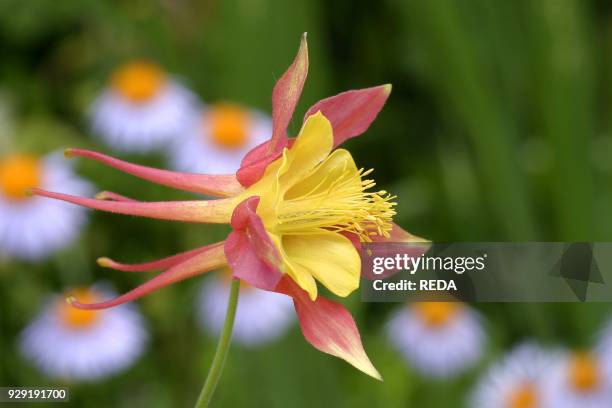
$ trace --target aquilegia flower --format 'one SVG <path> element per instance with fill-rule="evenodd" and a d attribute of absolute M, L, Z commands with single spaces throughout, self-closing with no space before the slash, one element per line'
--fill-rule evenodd
<path fill-rule="evenodd" d="M 0 156 L 0 254 L 27 260 L 38 260 L 70 244 L 77 236 L 86 220 L 86 214 L 81 209 L 61 203 L 42 199 L 28 194 L 29 190 L 36 188 L 52 189 L 72 194 L 90 194 L 93 188 L 89 183 L 76 176 L 70 167 L 60 155 L 50 154 L 44 157 L 21 153 L 14 153 Z"/>
<path fill-rule="evenodd" d="M 233 330 L 233 340 L 247 347 L 255 347 L 273 341 L 284 334 L 294 320 L 293 304 L 287 296 L 270 291 L 259 290 L 242 281 Z M 227 300 L 230 293 L 230 281 L 226 274 L 221 274 L 207 280 L 202 287 L 198 303 L 198 317 L 202 325 L 208 332 L 217 335 L 221 332 L 226 316 Z"/>
<path fill-rule="evenodd" d="M 91 123 L 94 133 L 100 137 L 112 148 L 128 152 L 146 152 L 163 146 L 181 133 L 192 118 L 197 109 L 198 102 L 194 94 L 156 65 L 146 61 L 134 61 L 122 66 L 113 73 L 108 88 L 99 95 L 92 105 L 90 115 Z"/>
<path fill-rule="evenodd" d="M 493 365 L 478 383 L 472 396 L 469 406 L 473 408 L 487 408 L 491 407 L 510 408 L 543 408 L 548 406 L 546 394 L 543 384 L 552 369 L 557 358 L 557 351 L 546 350 L 533 343 L 527 343 L 519 346 L 511 351 L 499 362 Z"/>
<path fill-rule="evenodd" d="M 174 170 L 200 173 L 217 174 L 235 173 L 239 169 L 243 157 L 252 149 L 268 140 L 272 131 L 271 119 L 262 113 L 236 104 L 226 103 L 220 103 L 207 106 L 200 115 L 196 116 L 187 130 L 173 141 L 170 145 L 168 151 L 171 166 Z"/>
<path fill-rule="evenodd" d="M 65 300 L 65 296 L 54 296 L 46 302 L 39 315 L 25 328 L 20 337 L 20 347 L 22 354 L 49 377 L 70 380 L 90 381 L 99 379 L 121 371 L 130 366 L 144 351 L 148 335 L 141 316 L 133 305 L 123 305 L 115 309 L 100 311 L 81 310 L 70 306 Z M 80 288 L 67 292 L 71 295 L 78 296 L 81 300 L 95 302 L 116 294 L 102 284 L 89 288 Z"/>
<path fill-rule="evenodd" d="M 66 151 L 68 155 L 88 157 L 149 180 L 177 188 L 225 198 L 213 200 L 143 203 L 112 193 L 103 193 L 95 200 L 40 190 L 34 193 L 105 211 L 163 219 L 201 223 L 230 223 L 233 229 L 225 241 L 145 264 L 127 266 L 103 257 L 98 262 L 103 266 L 126 271 L 161 269 L 165 271 L 141 286 L 115 299 L 89 305 L 72 298 L 73 306 L 86 309 L 102 309 L 133 300 L 169 284 L 213 270 L 230 266 L 234 277 L 260 289 L 282 293 L 292 297 L 304 337 L 317 349 L 341 358 L 375 378 L 381 378 L 365 353 L 355 322 L 343 305 L 318 295 L 317 281 L 327 287 L 333 294 L 344 297 L 357 289 L 360 281 L 361 264 L 358 249 L 360 242 L 374 240 L 413 241 L 418 239 L 392 223 L 394 199 L 384 191 L 371 191 L 375 183 L 365 177 L 371 172 L 358 169 L 348 151 L 334 148 L 345 140 L 365 131 L 383 106 L 390 92 L 390 85 L 346 92 L 319 102 L 307 111 L 304 125 L 296 139 L 287 138 L 286 131 L 305 81 L 308 64 L 305 36 L 295 61 L 276 84 L 273 93 L 273 131 L 271 139 L 247 153 L 237 174 L 217 176 L 177 173 L 137 166 L 93 152 L 75 149 Z"/>
<path fill-rule="evenodd" d="M 472 367 L 482 355 L 485 341 L 485 334 L 480 321 L 480 316 L 466 304 L 459 302 L 417 302 L 404 307 L 396 312 L 391 318 L 388 324 L 388 335 L 391 342 L 412 366 L 425 376 L 437 378 L 446 378 L 457 374 Z"/>

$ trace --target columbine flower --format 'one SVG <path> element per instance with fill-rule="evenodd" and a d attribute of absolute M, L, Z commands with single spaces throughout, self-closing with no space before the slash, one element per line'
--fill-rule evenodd
<path fill-rule="evenodd" d="M 201 173 L 218 174 L 234 173 L 239 169 L 243 157 L 252 149 L 268 140 L 272 131 L 271 120 L 262 113 L 234 104 L 226 103 L 219 103 L 205 108 L 201 116 L 197 116 L 188 130 L 171 144 L 169 150 L 170 166 L 175 170 Z"/>
<path fill-rule="evenodd" d="M 389 85 L 347 92 L 318 102 L 306 114 L 306 120 L 297 138 L 289 139 L 285 132 L 304 84 L 308 63 L 305 37 L 295 60 L 273 90 L 273 133 L 270 141 L 257 147 L 246 155 L 236 175 L 214 176 L 176 173 L 134 165 L 93 152 L 75 149 L 67 151 L 68 155 L 88 157 L 146 179 L 177 188 L 225 198 L 219 200 L 145 203 L 132 200 L 113 193 L 102 193 L 96 200 L 37 190 L 38 194 L 110 212 L 197 223 L 230 223 L 234 230 L 225 241 L 145 264 L 127 266 L 103 257 L 99 262 L 102 266 L 129 271 L 164 269 L 163 273 L 123 296 L 98 304 L 86 304 L 73 300 L 73 305 L 80 308 L 101 309 L 130 301 L 174 282 L 229 265 L 234 277 L 260 289 L 279 292 L 292 297 L 304 337 L 317 349 L 341 358 L 375 378 L 381 378 L 364 351 L 355 322 L 342 305 L 318 295 L 316 280 L 338 296 L 346 296 L 358 287 L 361 267 L 358 250 L 359 242 L 374 240 L 411 241 L 419 240 L 392 223 L 393 209 L 392 197 L 383 191 L 370 191 L 375 182 L 363 178 L 369 173 L 357 168 L 349 152 L 334 147 L 366 130 L 382 107 L 390 92 Z"/>
<path fill-rule="evenodd" d="M 54 202 L 31 196 L 28 192 L 33 188 L 52 189 L 74 194 L 90 194 L 92 188 L 89 183 L 77 177 L 61 156 L 51 155 L 40 157 L 34 155 L 14 153 L 0 157 L 0 253 L 28 260 L 37 260 L 68 245 L 75 239 L 86 219 L 85 213 L 80 209 L 58 202 Z"/>
<path fill-rule="evenodd" d="M 388 325 L 388 335 L 393 345 L 397 348 L 410 364 L 424 375 L 439 378 L 452 376 L 473 366 L 482 355 L 485 337 L 479 316 L 465 304 L 458 302 L 417 302 L 409 305 L 397 311 L 392 317 Z"/>
<path fill-rule="evenodd" d="M 101 137 L 111 147 L 120 150 L 132 152 L 146 152 L 164 145 L 182 132 L 185 126 L 193 117 L 197 100 L 193 94 L 156 65 L 145 61 L 133 61 L 117 69 L 112 76 L 108 87 L 94 102 L 91 109 L 91 121 L 94 132 Z"/>
<path fill-rule="evenodd" d="M 599 355 L 591 352 L 569 352 L 559 358 L 554 367 L 547 376 L 545 384 L 549 407 L 560 408 L 601 408 L 610 407 L 612 403 L 612 378 L 606 370 Z"/>
<path fill-rule="evenodd" d="M 478 384 L 472 397 L 470 407 L 475 408 L 488 408 L 492 407 L 509 408 L 543 408 L 547 406 L 546 395 L 543 384 L 553 367 L 557 357 L 557 352 L 545 350 L 535 344 L 527 343 L 519 346 L 510 352 L 499 362 L 491 367 Z"/>
<path fill-rule="evenodd" d="M 87 311 L 71 307 L 65 300 L 65 296 L 54 296 L 44 304 L 40 314 L 35 319 L 20 335 L 20 347 L 23 355 L 48 376 L 63 379 L 87 381 L 95 380 L 122 371 L 133 363 L 142 353 L 148 336 L 141 317 L 133 305 L 123 305 L 115 309 L 102 311 Z M 73 290 L 68 293 L 86 301 L 95 302 L 109 296 L 115 296 L 114 292 L 102 287 L 93 287 L 89 289 L 82 288 Z"/>
<path fill-rule="evenodd" d="M 233 339 L 244 346 L 255 347 L 272 341 L 284 334 L 294 319 L 293 306 L 291 300 L 286 296 L 273 292 L 255 289 L 242 280 L 240 299 L 237 308 L 233 331 Z M 225 321 L 227 302 L 230 291 L 230 280 L 225 276 L 222 275 L 209 279 L 203 285 L 199 299 L 199 320 L 207 331 L 216 334 L 220 333 Z"/>

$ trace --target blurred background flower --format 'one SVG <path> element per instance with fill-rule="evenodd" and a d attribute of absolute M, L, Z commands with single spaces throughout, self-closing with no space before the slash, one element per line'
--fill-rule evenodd
<path fill-rule="evenodd" d="M 475 387 L 469 406 L 475 408 L 499 407 L 516 408 L 533 408 L 547 406 L 545 385 L 545 380 L 549 377 L 558 357 L 559 352 L 545 349 L 534 343 L 523 343 L 511 350 L 497 362 L 493 364 L 484 374 Z"/>
<path fill-rule="evenodd" d="M 3 0 L 0 7 L 0 158 L 24 153 L 45 162 L 49 154 L 69 146 L 122 151 L 122 159 L 134 161 L 128 154 L 150 151 L 135 161 L 160 168 L 169 158 L 173 141 L 199 133 L 209 108 L 195 101 L 230 101 L 248 112 L 270 113 L 270 89 L 295 54 L 296 42 L 302 32 L 309 31 L 311 73 L 289 132 L 296 135 L 305 109 L 320 98 L 345 90 L 392 82 L 393 95 L 365 137 L 347 143 L 359 166 L 375 169 L 378 186 L 399 195 L 397 222 L 418 235 L 437 241 L 493 241 L 516 240 L 567 241 L 612 241 L 612 136 L 610 114 L 612 71 L 612 6 L 601 0 L 484 1 L 480 0 L 287 2 L 282 0 L 168 1 L 68 1 L 60 2 Z M 609 374 L 603 345 L 612 341 L 611 331 L 600 331 L 610 317 L 610 304 L 476 304 L 465 307 L 481 316 L 486 347 L 477 350 L 479 361 L 449 377 L 433 380 L 402 358 L 384 329 L 392 315 L 401 312 L 406 321 L 407 305 L 362 303 L 356 297 L 345 302 L 357 320 L 369 354 L 386 381 L 372 381 L 342 362 L 318 353 L 303 340 L 295 324 L 284 335 L 255 348 L 235 347 L 228 359 L 222 383 L 240 384 L 240 388 L 219 386 L 215 401 L 219 406 L 454 407 L 466 402 L 489 371 L 490 364 L 513 359 L 515 347 L 530 338 L 545 350 L 568 349 L 589 350 L 598 332 L 597 360 Z M 59 385 L 20 352 L 20 333 L 40 315 L 39 307 L 49 295 L 112 275 L 120 294 L 146 280 L 137 274 L 120 274 L 98 268 L 92 260 L 106 253 L 131 262 L 153 259 L 224 239 L 228 230 L 90 213 L 87 229 L 74 222 L 74 238 L 33 262 L 5 249 L 0 257 L 0 385 Z M 137 303 L 148 323 L 151 353 L 137 360 L 130 369 L 91 384 L 71 383 L 71 400 L 75 406 L 188 406 L 193 403 L 214 351 L 215 339 L 200 333 L 198 311 L 202 283 L 195 280 L 164 289 Z M 163 84 L 188 88 L 181 103 L 197 106 L 185 119 L 165 119 L 188 110 L 158 112 L 154 126 L 141 119 L 113 116 L 114 139 L 103 138 L 102 127 L 92 131 L 96 100 L 111 93 L 125 106 L 145 106 L 120 96 L 112 74 L 131 61 L 153 61 Z M 96 181 L 97 187 L 146 200 L 193 199 L 192 195 L 143 183 L 84 160 L 75 163 L 74 178 Z M 152 131 L 161 121 L 181 125 L 177 135 Z M 139 130 L 128 139 L 125 123 Z M 57 218 L 43 217 L 45 231 Z M 572 392 L 564 381 L 559 392 Z M 300 375 L 287 375 L 299 365 Z"/>
<path fill-rule="evenodd" d="M 0 158 L 0 254 L 28 260 L 36 260 L 68 245 L 77 237 L 86 219 L 85 211 L 62 203 L 54 203 L 29 194 L 29 190 L 35 188 L 52 188 L 69 193 L 90 195 L 93 191 L 93 186 L 74 174 L 72 170 L 61 154 L 50 154 L 44 157 L 18 152 L 11 153 L 5 152 Z"/>
<path fill-rule="evenodd" d="M 145 61 L 132 61 L 118 68 L 114 71 L 107 87 L 95 100 L 91 109 L 91 119 L 93 132 L 100 136 L 113 149 L 135 152 L 146 152 L 163 147 L 186 130 L 186 123 L 190 122 L 197 108 L 197 99 L 194 95 L 155 64 Z"/>
<path fill-rule="evenodd" d="M 211 105 L 205 108 L 201 115 L 195 116 L 190 126 L 178 137 L 172 143 L 169 150 L 170 166 L 176 171 L 192 172 L 208 174 L 231 174 L 237 171 L 244 156 L 252 149 L 258 145 L 270 139 L 272 132 L 272 124 L 270 118 L 261 113 L 239 105 L 225 102 Z"/>
<path fill-rule="evenodd" d="M 116 295 L 112 290 L 99 285 L 98 287 L 74 289 L 62 295 L 53 296 L 44 303 L 38 316 L 25 328 L 20 337 L 20 347 L 25 358 L 29 360 L 49 377 L 72 381 L 94 381 L 126 369 L 143 353 L 147 338 L 147 334 L 142 318 L 134 305 L 124 305 L 108 311 L 84 311 L 71 307 L 66 301 L 66 296 L 71 295 L 92 301 L 97 301 Z"/>
<path fill-rule="evenodd" d="M 295 322 L 295 314 L 292 301 L 289 297 L 277 293 L 260 290 L 249 286 L 246 282 L 242 281 L 239 301 L 234 324 L 233 341 L 238 344 L 249 347 L 253 347 L 274 341 L 286 333 L 290 325 Z M 198 314 L 199 320 L 205 330 L 210 334 L 213 339 L 218 337 L 224 324 L 230 288 L 231 276 L 228 271 L 227 275 L 218 274 L 207 279 L 202 287 L 198 302 Z"/>
<path fill-rule="evenodd" d="M 423 375 L 434 379 L 447 377 L 456 375 L 471 368 L 484 353 L 486 346 L 486 337 L 480 321 L 480 316 L 466 305 L 459 302 L 420 302 L 408 305 L 395 312 L 388 324 L 388 336 L 391 342 L 407 361 L 413 367 Z"/>
<path fill-rule="evenodd" d="M 544 384 L 546 401 L 545 406 L 564 408 L 578 408 L 582 407 L 597 408 L 609 407 L 612 400 L 612 391 L 609 373 L 605 373 L 603 364 L 599 355 L 588 351 L 574 351 L 564 353 L 549 371 Z"/>

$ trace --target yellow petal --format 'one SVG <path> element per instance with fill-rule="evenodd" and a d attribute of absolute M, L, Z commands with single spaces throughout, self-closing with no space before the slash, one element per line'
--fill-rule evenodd
<path fill-rule="evenodd" d="M 293 145 L 287 152 L 287 165 L 283 174 L 281 174 L 281 184 L 288 188 L 305 177 L 314 167 L 328 157 L 333 147 L 333 133 L 331 124 L 327 118 L 319 112 L 308 117 L 303 126 Z"/>
<path fill-rule="evenodd" d="M 298 271 L 300 275 L 305 274 L 310 274 L 335 294 L 342 297 L 348 296 L 353 291 L 359 287 L 359 283 L 361 268 L 361 261 L 357 251 L 349 239 L 338 233 L 324 230 L 307 235 L 284 235 L 282 241 L 283 249 L 289 259 L 294 271 Z"/>
<path fill-rule="evenodd" d="M 283 246 L 281 243 L 285 238 L 280 238 L 279 236 L 269 233 L 271 239 L 278 249 L 281 256 L 283 265 L 280 268 L 283 273 L 287 273 L 296 284 L 302 289 L 308 293 L 310 299 L 315 300 L 317 297 L 317 288 L 316 283 L 312 275 L 306 270 L 293 262 L 289 256 L 285 251 Z"/>
<path fill-rule="evenodd" d="M 283 197 L 284 192 L 294 184 L 299 182 L 319 164 L 329 156 L 333 146 L 333 136 L 331 124 L 319 111 L 307 119 L 291 149 L 284 149 L 282 156 L 268 166 L 262 178 L 242 193 L 236 201 L 240 201 L 252 196 L 260 196 L 261 200 L 257 211 L 267 228 L 273 229 L 276 218 L 276 206 Z"/>
<path fill-rule="evenodd" d="M 268 231 L 274 233 L 274 228 L 277 224 L 278 220 L 277 213 L 277 209 L 279 202 L 282 198 L 280 187 L 279 174 L 288 166 L 287 159 L 287 149 L 280 158 L 271 164 L 266 171 L 263 178 L 246 191 L 251 195 L 256 195 L 260 197 L 260 203 L 257 208 L 257 213 L 261 218 L 264 225 Z"/>
<path fill-rule="evenodd" d="M 315 194 L 321 191 L 329 190 L 330 185 L 347 173 L 358 174 L 358 169 L 351 155 L 347 150 L 341 149 L 337 149 L 330 155 L 309 175 L 303 180 L 292 186 L 285 194 L 285 200 L 289 200 L 309 194 Z M 356 189 L 360 186 L 360 179 L 355 177 Z"/>

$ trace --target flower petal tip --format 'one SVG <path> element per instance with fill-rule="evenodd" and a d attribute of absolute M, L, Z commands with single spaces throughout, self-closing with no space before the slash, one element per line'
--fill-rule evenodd
<path fill-rule="evenodd" d="M 81 303 L 75 298 L 71 296 L 66 299 L 67 303 L 71 306 L 77 309 L 84 310 L 94 310 L 97 308 L 95 307 L 89 307 L 92 305 L 88 304 L 85 304 Z"/>
<path fill-rule="evenodd" d="M 342 358 L 350 364 L 365 374 L 379 381 L 383 382 L 383 378 L 379 372 L 374 366 L 366 354 L 362 351 L 358 351 L 353 354 L 346 354 L 338 356 Z"/>
<path fill-rule="evenodd" d="M 98 257 L 96 261 L 99 266 L 105 268 L 112 268 L 112 266 L 114 263 L 115 262 L 111 259 L 107 257 Z"/>
<path fill-rule="evenodd" d="M 381 382 L 384 382 L 382 375 L 379 372 L 372 364 L 371 366 L 367 371 L 363 370 L 364 373 L 377 380 Z"/>
<path fill-rule="evenodd" d="M 384 90 L 387 94 L 388 95 L 391 93 L 392 89 L 392 84 L 387 84 L 383 85 L 383 87 Z"/>
<path fill-rule="evenodd" d="M 25 193 L 27 197 L 28 196 L 34 196 L 34 195 L 38 196 L 43 195 L 44 191 L 44 190 L 37 188 L 29 188 L 31 189 L 27 189 Z"/>
<path fill-rule="evenodd" d="M 71 158 L 75 156 L 75 149 L 73 148 L 66 148 L 63 153 L 65 158 Z"/>

